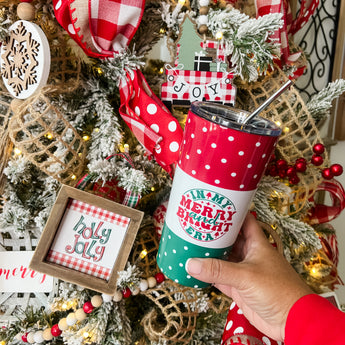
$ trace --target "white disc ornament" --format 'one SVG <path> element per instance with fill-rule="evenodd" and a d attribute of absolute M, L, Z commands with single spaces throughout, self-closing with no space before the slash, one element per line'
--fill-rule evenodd
<path fill-rule="evenodd" d="M 1 46 L 1 59 L 0 63 L 3 82 L 10 94 L 16 98 L 25 99 L 29 97 L 46 84 L 49 75 L 51 59 L 49 44 L 45 34 L 39 26 L 33 23 L 24 20 L 20 20 L 12 24 L 9 29 L 10 35 Z"/>

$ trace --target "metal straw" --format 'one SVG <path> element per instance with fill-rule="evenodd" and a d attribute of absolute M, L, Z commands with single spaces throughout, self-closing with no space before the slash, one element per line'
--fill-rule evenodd
<path fill-rule="evenodd" d="M 244 125 L 245 125 L 261 112 L 263 110 L 267 107 L 277 98 L 291 85 L 292 85 L 292 81 L 290 80 L 288 80 L 284 85 L 272 95 L 263 103 L 256 109 L 247 117 L 244 119 L 243 124 Z"/>

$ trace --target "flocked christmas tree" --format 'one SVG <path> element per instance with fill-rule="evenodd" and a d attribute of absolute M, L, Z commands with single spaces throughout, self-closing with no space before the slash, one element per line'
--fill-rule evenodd
<path fill-rule="evenodd" d="M 0 226 L 2 251 L 35 250 L 62 185 L 66 185 L 141 211 L 145 213 L 124 269 L 119 272 L 115 291 L 110 295 L 56 278 L 58 286 L 39 306 L 28 293 L 27 304 L 21 306 L 14 295 L 3 293 L 2 304 L 4 327 L 0 334 L 3 343 L 65 343 L 71 345 L 88 343 L 107 344 L 172 343 L 219 344 L 231 300 L 213 288 L 197 289 L 185 287 L 164 277 L 157 267 L 156 256 L 186 116 L 190 103 L 198 99 L 234 105 L 251 112 L 279 88 L 288 78 L 295 79 L 306 66 L 305 57 L 298 47 L 287 43 L 288 14 L 272 8 L 272 14 L 264 14 L 249 1 L 135 1 L 133 6 L 117 5 L 110 12 L 104 1 L 90 1 L 94 5 L 85 9 L 81 1 L 22 1 L 1 1 L 0 23 L 2 84 L 0 95 Z M 315 202 L 318 190 L 335 190 L 344 199 L 344 191 L 334 178 L 342 173 L 342 166 L 330 162 L 317 125 L 329 115 L 333 100 L 345 91 L 345 81 L 336 80 L 305 103 L 293 86 L 260 115 L 280 124 L 283 131 L 272 159 L 255 195 L 251 208 L 272 241 L 306 282 L 318 293 L 332 291 L 341 281 L 336 268 L 338 259 L 335 231 L 327 222 L 339 214 L 343 207 L 334 208 L 324 216 L 323 207 Z M 150 60 L 146 56 L 163 36 L 167 39 L 172 61 Z M 313 1 L 307 14 L 311 16 L 316 5 Z M 162 104 L 161 99 L 170 107 L 171 112 Z"/>

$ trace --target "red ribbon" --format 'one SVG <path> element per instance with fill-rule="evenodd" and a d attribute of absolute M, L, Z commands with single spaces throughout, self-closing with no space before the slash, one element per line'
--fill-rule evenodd
<path fill-rule="evenodd" d="M 140 23 L 144 10 L 145 0 L 53 0 L 54 9 L 57 20 L 69 34 L 83 49 L 88 56 L 102 59 L 112 57 L 118 52 L 126 48 L 134 35 Z M 120 113 L 125 121 L 139 141 L 164 169 L 172 175 L 173 165 L 178 160 L 179 147 L 182 137 L 182 128 L 178 122 L 150 89 L 142 73 L 138 70 L 127 71 L 126 78 L 121 82 L 120 89 L 121 102 Z"/>
<path fill-rule="evenodd" d="M 164 169 L 172 175 L 174 169 L 172 165 L 178 160 L 180 145 L 183 135 L 183 131 L 179 123 L 171 114 L 158 97 L 153 93 L 140 70 L 135 70 L 127 73 L 126 81 L 121 82 L 120 91 L 121 105 L 119 110 L 122 117 L 135 135 L 139 141 Z"/>
<path fill-rule="evenodd" d="M 60 24 L 68 33 L 81 47 L 88 56 L 96 58 L 100 58 L 113 57 L 115 53 L 127 47 L 135 33 L 140 23 L 144 10 L 145 0 L 66 0 L 53 0 L 54 11 L 57 20 Z"/>
<path fill-rule="evenodd" d="M 312 225 L 317 224 L 326 223 L 336 218 L 342 211 L 345 207 L 345 192 L 343 186 L 337 180 L 333 179 L 332 180 L 324 181 L 317 187 L 314 194 L 319 191 L 325 191 L 329 192 L 332 202 L 332 206 L 329 206 L 321 204 L 316 204 L 310 209 L 309 216 L 309 223 Z M 310 201 L 314 202 L 314 197 L 312 197 Z"/>
<path fill-rule="evenodd" d="M 302 0 L 299 13 L 296 19 L 294 21 L 293 19 L 289 3 L 287 0 L 255 0 L 257 16 L 262 16 L 271 13 L 283 13 L 283 27 L 275 32 L 270 38 L 275 40 L 281 44 L 281 60 L 283 64 L 294 64 L 300 56 L 300 52 L 291 54 L 288 41 L 290 35 L 294 35 L 298 31 L 304 26 L 312 15 L 319 4 L 319 0 Z M 299 71 L 298 76 L 303 72 Z"/>

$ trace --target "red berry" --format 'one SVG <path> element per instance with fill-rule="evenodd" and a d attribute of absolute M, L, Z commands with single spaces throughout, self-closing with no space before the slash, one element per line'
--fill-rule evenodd
<path fill-rule="evenodd" d="M 299 162 L 305 162 L 303 163 L 307 164 L 307 160 L 305 158 L 301 157 L 297 159 L 296 162 L 296 163 Z"/>
<path fill-rule="evenodd" d="M 332 173 L 333 173 L 334 176 L 339 176 L 343 173 L 343 169 L 342 165 L 338 164 L 332 164 L 330 168 Z"/>
<path fill-rule="evenodd" d="M 278 176 L 283 179 L 284 178 L 286 177 L 287 169 L 279 169 L 278 172 Z"/>
<path fill-rule="evenodd" d="M 157 282 L 157 284 L 158 284 L 162 283 L 165 279 L 165 277 L 163 273 L 161 272 L 159 272 L 155 274 L 155 278 Z"/>
<path fill-rule="evenodd" d="M 94 307 L 91 302 L 92 301 L 88 301 L 84 303 L 83 308 L 84 312 L 87 314 L 91 313 L 93 311 Z"/>
<path fill-rule="evenodd" d="M 127 287 L 122 290 L 122 294 L 124 298 L 129 298 L 131 295 L 132 294 L 130 289 Z"/>
<path fill-rule="evenodd" d="M 332 179 L 334 176 L 330 168 L 325 168 L 324 170 L 323 168 L 322 175 L 323 177 L 328 180 Z"/>
<path fill-rule="evenodd" d="M 278 170 L 276 166 L 274 165 L 270 165 L 272 166 L 269 166 L 267 170 L 268 174 L 269 175 L 273 177 L 274 177 L 278 175 Z"/>
<path fill-rule="evenodd" d="M 299 183 L 300 182 L 300 178 L 296 175 L 294 176 L 293 176 L 289 179 L 289 183 L 294 185 Z"/>
<path fill-rule="evenodd" d="M 318 143 L 314 145 L 313 148 L 313 152 L 320 155 L 324 153 L 325 149 L 324 145 L 320 143 Z"/>
<path fill-rule="evenodd" d="M 52 326 L 51 329 L 51 334 L 55 337 L 57 337 L 61 335 L 62 331 L 59 329 L 58 324 L 56 324 Z"/>
<path fill-rule="evenodd" d="M 286 176 L 288 177 L 291 177 L 296 176 L 296 170 L 294 166 L 290 166 L 290 168 L 289 166 L 286 172 Z"/>
<path fill-rule="evenodd" d="M 311 163 L 316 166 L 320 166 L 323 162 L 323 157 L 317 154 L 314 154 L 311 159 Z"/>
<path fill-rule="evenodd" d="M 305 172 L 307 167 L 307 164 L 303 161 L 299 161 L 295 163 L 295 168 L 297 172 Z"/>
<path fill-rule="evenodd" d="M 276 163 L 276 165 L 279 171 L 281 169 L 286 169 L 288 167 L 287 162 L 283 159 L 279 159 Z"/>
<path fill-rule="evenodd" d="M 21 338 L 23 342 L 28 342 L 27 338 L 28 334 L 28 332 L 25 332 L 27 333 L 23 334 Z"/>

